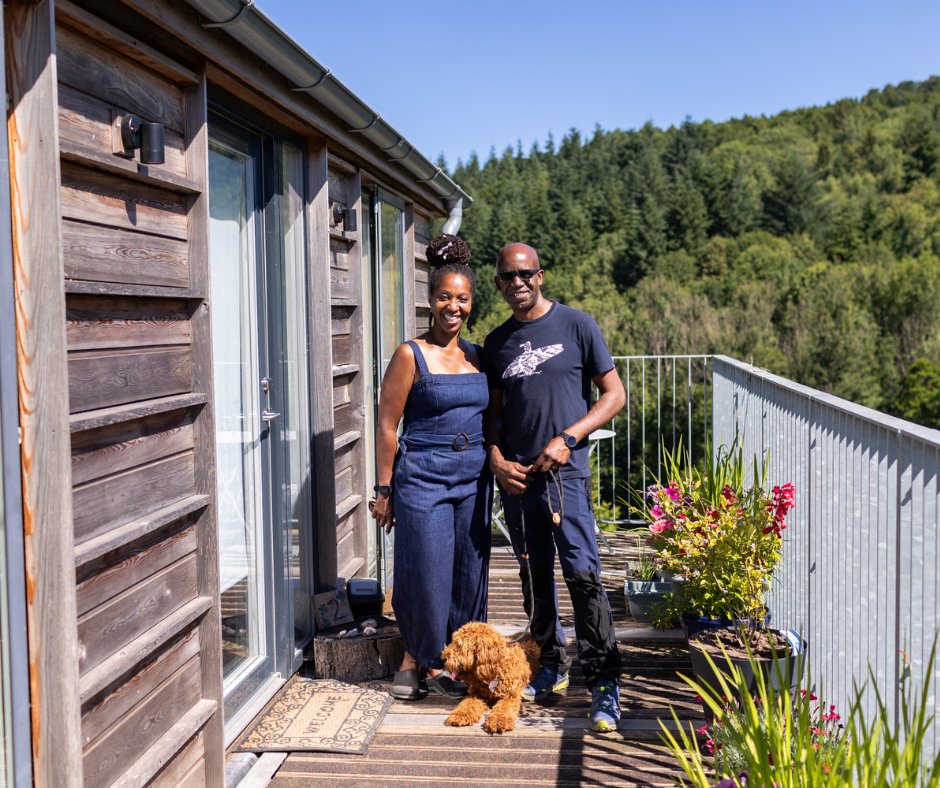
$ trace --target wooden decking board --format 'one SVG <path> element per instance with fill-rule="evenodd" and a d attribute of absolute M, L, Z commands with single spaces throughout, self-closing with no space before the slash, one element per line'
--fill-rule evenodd
<path fill-rule="evenodd" d="M 494 788 L 514 786 L 550 786 L 558 788 L 603 784 L 606 788 L 672 786 L 681 771 L 659 738 L 659 719 L 673 726 L 671 707 L 684 725 L 701 718 L 701 707 L 678 673 L 692 674 L 688 651 L 680 631 L 660 632 L 633 620 L 625 609 L 622 587 L 626 557 L 635 550 L 634 538 L 615 533 L 607 535 L 617 554 L 611 556 L 601 547 L 602 578 L 611 604 L 624 671 L 620 681 L 624 716 L 623 729 L 613 734 L 597 734 L 587 729 L 590 698 L 576 654 L 571 606 L 560 569 L 556 564 L 561 619 L 568 632 L 568 651 L 575 659 L 570 672 L 570 687 L 539 702 L 522 704 L 517 729 L 500 737 L 487 734 L 480 725 L 463 728 L 447 727 L 443 720 L 457 702 L 433 695 L 414 703 L 395 700 L 365 756 L 349 756 L 333 753 L 294 753 L 284 762 L 271 784 L 272 788 L 401 788 L 408 785 L 483 785 Z M 490 574 L 488 621 L 506 634 L 521 630 L 526 623 L 516 560 L 501 534 L 494 534 Z M 372 689 L 387 691 L 391 677 L 367 682 Z"/>

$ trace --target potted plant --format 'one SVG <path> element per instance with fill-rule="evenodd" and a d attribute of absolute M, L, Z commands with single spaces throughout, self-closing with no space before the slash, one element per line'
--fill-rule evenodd
<path fill-rule="evenodd" d="M 650 543 L 664 565 L 684 578 L 669 599 L 673 614 L 683 617 L 695 665 L 697 652 L 708 650 L 718 658 L 723 654 L 719 640 L 735 643 L 738 651 L 769 655 L 775 646 L 782 653 L 805 652 L 805 642 L 797 639 L 795 646 L 781 633 L 768 629 L 769 614 L 764 599 L 782 555 L 782 538 L 787 513 L 793 505 L 794 489 L 792 483 L 768 489 L 766 460 L 762 467 L 754 461 L 752 477 L 746 472 L 742 449 L 719 448 L 710 458 L 704 473 L 692 465 L 687 456 L 685 469 L 666 451 L 663 458 L 669 484 L 653 484 L 647 491 L 642 507 L 637 508 L 649 524 Z M 723 634 L 699 632 L 701 628 L 731 630 Z"/>
<path fill-rule="evenodd" d="M 635 563 L 627 562 L 624 590 L 627 605 L 634 619 L 639 622 L 649 622 L 653 606 L 662 600 L 664 594 L 670 590 L 670 583 L 661 582 L 657 562 L 652 551 L 644 547 L 638 538 L 636 546 L 638 553 Z"/>

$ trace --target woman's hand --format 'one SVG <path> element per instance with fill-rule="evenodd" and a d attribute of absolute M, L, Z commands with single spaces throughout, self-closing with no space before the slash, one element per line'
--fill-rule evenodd
<path fill-rule="evenodd" d="M 374 518 L 384 530 L 386 534 L 390 533 L 394 525 L 394 518 L 393 505 L 390 496 L 385 496 L 381 494 L 377 494 L 375 500 L 370 503 L 370 509 Z"/>

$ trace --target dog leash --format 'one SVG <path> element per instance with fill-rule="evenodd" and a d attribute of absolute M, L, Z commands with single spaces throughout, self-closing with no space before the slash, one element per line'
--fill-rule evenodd
<path fill-rule="evenodd" d="M 516 643 L 522 640 L 531 630 L 531 626 L 534 619 L 535 607 L 535 599 L 533 590 L 531 569 L 529 561 L 529 556 L 525 532 L 525 522 L 524 509 L 520 508 L 520 530 L 522 557 L 525 561 L 528 580 L 530 607 L 529 619 L 525 628 L 517 637 L 509 641 L 509 643 Z M 558 512 L 553 511 L 550 490 L 547 495 L 548 506 L 554 525 L 560 525 L 564 517 L 563 489 L 560 478 L 560 474 L 551 469 L 546 472 L 555 487 L 559 505 Z"/>

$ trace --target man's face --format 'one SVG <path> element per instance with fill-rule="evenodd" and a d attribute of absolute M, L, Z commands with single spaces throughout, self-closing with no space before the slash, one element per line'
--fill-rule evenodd
<path fill-rule="evenodd" d="M 520 245 L 516 248 L 508 247 L 502 251 L 497 264 L 496 284 L 505 299 L 515 313 L 526 313 L 538 303 L 540 298 L 540 289 L 543 279 L 543 273 L 540 268 L 538 258 L 533 249 Z M 502 281 L 508 278 L 510 274 L 516 274 L 508 281 Z"/>

